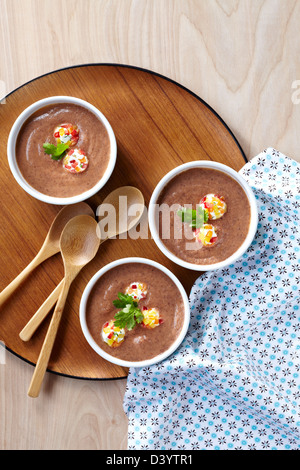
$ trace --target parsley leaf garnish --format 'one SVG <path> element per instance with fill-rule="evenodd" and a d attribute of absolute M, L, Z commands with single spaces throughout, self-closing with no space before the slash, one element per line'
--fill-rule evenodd
<path fill-rule="evenodd" d="M 52 160 L 60 160 L 64 155 L 66 151 L 69 147 L 70 142 L 64 143 L 59 143 L 57 146 L 53 144 L 47 142 L 43 144 L 43 146 L 45 153 L 51 155 Z"/>
<path fill-rule="evenodd" d="M 187 223 L 189 224 L 192 229 L 194 229 L 202 227 L 208 220 L 208 211 L 199 206 L 196 210 L 194 209 L 187 208 L 183 207 L 179 210 L 177 211 L 177 215 L 181 218 L 182 222 Z"/>
<path fill-rule="evenodd" d="M 115 316 L 115 320 L 114 325 L 120 328 L 125 328 L 126 326 L 128 330 L 132 330 L 137 323 L 141 323 L 143 319 L 143 315 L 141 311 L 138 307 L 138 303 L 128 294 L 124 294 L 119 292 L 118 295 L 118 299 L 113 301 L 114 306 L 121 309 Z"/>

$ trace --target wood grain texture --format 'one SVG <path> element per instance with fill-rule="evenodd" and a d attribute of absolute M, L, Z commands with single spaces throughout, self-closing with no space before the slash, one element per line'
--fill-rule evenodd
<path fill-rule="evenodd" d="M 300 79 L 299 55 L 300 51 L 299 25 L 300 13 L 300 0 L 88 0 L 0 0 L 0 96 L 4 95 L 37 76 L 63 67 L 85 63 L 120 63 L 138 66 L 158 72 L 175 80 L 199 95 L 219 113 L 237 137 L 249 159 L 268 146 L 273 146 L 300 162 L 300 136 L 299 131 L 300 105 L 292 102 L 292 83 Z M 122 398 L 125 388 L 126 380 L 110 381 L 105 383 L 70 379 L 47 373 L 46 393 L 36 401 L 28 399 L 25 392 L 34 368 L 8 353 L 5 364 L 0 365 L 0 449 L 118 449 L 126 447 L 126 418 L 122 409 Z M 50 286 L 42 288 L 45 298 L 54 286 L 47 273 L 58 263 L 50 259 L 46 266 L 40 269 L 39 274 Z M 38 247 L 32 240 L 38 240 L 41 235 L 38 227 L 33 226 L 34 217 L 27 221 L 33 228 L 27 249 L 33 257 Z M 10 233 L 6 230 L 7 246 L 18 253 L 22 263 L 22 249 L 10 239 Z M 7 273 L 0 273 L 4 285 L 19 267 L 12 265 Z M 9 207 L 1 205 L 1 217 L 10 217 Z M 44 230 L 51 214 L 46 212 L 42 224 Z M 31 295 L 34 302 L 36 292 L 33 282 Z"/>

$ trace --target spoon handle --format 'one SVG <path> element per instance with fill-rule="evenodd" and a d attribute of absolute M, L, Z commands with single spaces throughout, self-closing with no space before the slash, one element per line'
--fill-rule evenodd
<path fill-rule="evenodd" d="M 56 337 L 69 289 L 70 284 L 65 277 L 63 281 L 63 286 L 55 309 L 41 350 L 28 391 L 28 396 L 33 397 L 33 398 L 38 397 L 43 380 L 49 361 L 50 357 Z"/>
<path fill-rule="evenodd" d="M 34 269 L 40 264 L 48 258 L 54 254 L 54 252 L 44 248 L 44 245 L 32 261 L 27 265 L 24 269 L 0 294 L 0 308 L 5 302 L 14 292 L 21 284 Z"/>
<path fill-rule="evenodd" d="M 49 313 L 57 301 L 63 286 L 63 279 L 53 291 L 33 316 L 28 322 L 19 334 L 19 337 L 24 341 L 29 341 L 34 333 Z"/>

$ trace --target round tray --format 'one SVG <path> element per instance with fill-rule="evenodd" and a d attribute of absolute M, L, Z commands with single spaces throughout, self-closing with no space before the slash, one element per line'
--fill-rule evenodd
<path fill-rule="evenodd" d="M 4 104 L 0 105 L 0 121 L 2 136 L 0 143 L 2 159 L 0 170 L 1 210 L 0 221 L 1 270 L 0 289 L 5 288 L 34 257 L 40 248 L 59 207 L 37 201 L 22 190 L 15 181 L 9 169 L 6 157 L 6 146 L 10 129 L 20 112 L 37 100 L 53 95 L 71 95 L 88 101 L 100 109 L 110 122 L 115 132 L 118 146 L 117 164 L 110 180 L 100 192 L 88 201 L 94 210 L 109 192 L 120 186 L 132 185 L 137 187 L 143 192 L 147 206 L 154 188 L 163 175 L 175 167 L 185 162 L 195 160 L 214 160 L 228 165 L 238 171 L 246 160 L 240 145 L 221 118 L 202 100 L 190 91 L 171 80 L 155 73 L 134 67 L 111 64 L 89 64 L 64 69 L 44 75 L 25 84 L 8 95 Z M 196 272 L 183 269 L 169 261 L 159 250 L 149 235 L 148 239 L 116 239 L 106 241 L 94 260 L 80 273 L 71 287 L 60 327 L 50 360 L 48 370 L 56 373 L 78 378 L 91 379 L 114 379 L 127 377 L 128 369 L 104 361 L 89 347 L 80 329 L 78 313 L 81 295 L 89 279 L 104 265 L 116 259 L 131 256 L 142 256 L 159 262 L 174 272 L 188 292 L 198 276 Z M 47 329 L 52 311 L 29 342 L 23 342 L 19 337 L 19 332 L 63 277 L 63 266 L 60 253 L 37 268 L 0 310 L 0 339 L 7 349 L 31 364 L 36 363 Z"/>

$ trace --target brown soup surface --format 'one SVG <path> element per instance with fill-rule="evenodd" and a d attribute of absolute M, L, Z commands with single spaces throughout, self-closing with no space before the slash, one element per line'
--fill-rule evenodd
<path fill-rule="evenodd" d="M 177 287 L 169 277 L 158 269 L 149 265 L 140 263 L 128 263 L 114 268 L 105 273 L 96 283 L 88 299 L 86 316 L 87 326 L 96 343 L 106 352 L 113 356 L 123 360 L 136 362 L 150 359 L 167 350 L 178 336 L 183 327 L 184 319 L 184 304 L 180 292 Z M 118 347 L 112 348 L 103 341 L 101 333 L 103 325 L 114 318 L 115 314 L 119 311 L 113 304 L 113 300 L 117 299 L 118 292 L 124 293 L 126 289 L 133 282 L 141 282 L 147 285 L 147 297 L 139 301 L 139 307 L 142 311 L 143 307 L 158 308 L 163 323 L 152 329 L 148 329 L 139 324 L 129 331 L 126 329 L 125 339 Z"/>
<path fill-rule="evenodd" d="M 18 166 L 24 178 L 33 188 L 46 195 L 56 197 L 70 197 L 81 194 L 90 189 L 102 178 L 108 165 L 110 156 L 110 144 L 109 137 L 104 125 L 96 115 L 89 110 L 79 105 L 67 103 L 61 103 L 45 107 L 36 112 L 25 122 L 20 131 L 16 144 L 16 157 Z M 65 123 L 70 123 L 79 127 L 79 139 L 75 147 L 85 152 L 89 162 L 87 169 L 83 173 L 73 174 L 64 169 L 61 160 L 55 161 L 44 151 L 43 144 L 47 142 L 57 145 L 54 135 L 54 128 Z"/>
<path fill-rule="evenodd" d="M 202 265 L 208 265 L 223 261 L 235 253 L 245 240 L 249 229 L 250 219 L 250 206 L 246 195 L 243 189 L 234 179 L 218 170 L 210 169 L 194 168 L 185 171 L 173 178 L 162 191 L 157 202 L 160 208 L 159 217 L 159 232 L 161 240 L 168 249 L 179 258 L 190 263 Z M 227 207 L 226 213 L 220 219 L 207 221 L 216 228 L 217 240 L 212 246 L 205 246 L 194 237 L 192 228 L 186 223 L 182 223 L 182 219 L 177 214 L 176 208 L 186 205 L 195 209 L 203 197 L 208 194 L 217 194 L 224 197 Z M 175 209 L 170 211 L 166 208 L 174 205 Z"/>

